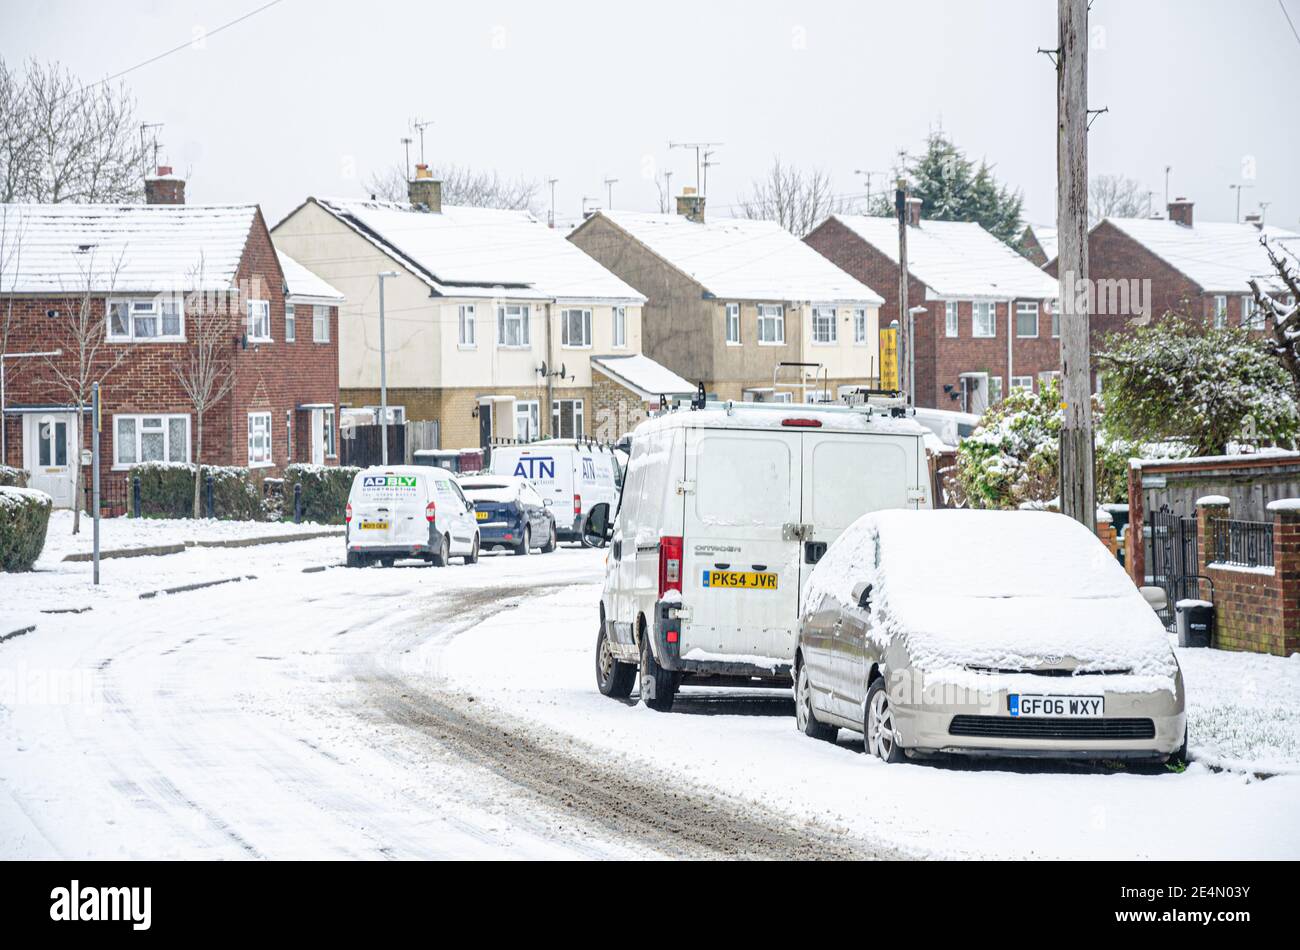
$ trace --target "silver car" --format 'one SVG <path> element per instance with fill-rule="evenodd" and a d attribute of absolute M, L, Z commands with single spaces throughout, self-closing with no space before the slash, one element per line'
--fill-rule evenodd
<path fill-rule="evenodd" d="M 841 726 L 864 734 L 867 751 L 888 762 L 933 753 L 1185 762 L 1187 742 L 1183 680 L 1166 632 L 1110 552 L 1085 527 L 1055 512 L 943 511 L 882 511 L 859 518 L 830 548 L 814 569 L 804 590 L 793 678 L 798 729 L 808 736 L 834 741 Z"/>

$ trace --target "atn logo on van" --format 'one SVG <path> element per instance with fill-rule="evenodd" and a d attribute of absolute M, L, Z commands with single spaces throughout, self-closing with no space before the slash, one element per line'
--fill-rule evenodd
<path fill-rule="evenodd" d="M 363 476 L 363 488 L 371 489 L 384 488 L 416 488 L 416 476 L 411 476 L 388 475 L 386 476 Z"/>
<path fill-rule="evenodd" d="M 590 458 L 582 458 L 582 477 L 584 481 L 595 481 L 596 477 L 596 470 L 594 460 Z"/>
<path fill-rule="evenodd" d="M 543 457 L 523 456 L 519 460 L 513 473 L 516 476 L 532 479 L 555 479 L 555 461 L 553 457 Z"/>

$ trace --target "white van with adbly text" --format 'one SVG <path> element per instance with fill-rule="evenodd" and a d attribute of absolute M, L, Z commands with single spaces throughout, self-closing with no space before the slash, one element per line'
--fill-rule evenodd
<path fill-rule="evenodd" d="M 564 540 L 579 540 L 585 519 L 595 505 L 604 504 L 612 508 L 617 498 L 616 465 L 613 448 L 600 443 L 569 439 L 553 439 L 514 445 L 492 446 L 490 467 L 493 474 L 516 476 L 530 480 L 542 498 L 550 501 L 558 538 Z"/>
<path fill-rule="evenodd" d="M 479 554 L 480 540 L 473 504 L 468 501 L 451 473 L 445 469 L 427 466 L 375 466 L 361 470 L 354 478 L 345 511 L 347 563 L 348 567 L 361 567 L 376 562 L 390 567 L 396 559 L 418 558 L 443 567 L 453 557 L 463 557 L 466 564 L 476 563 Z"/>

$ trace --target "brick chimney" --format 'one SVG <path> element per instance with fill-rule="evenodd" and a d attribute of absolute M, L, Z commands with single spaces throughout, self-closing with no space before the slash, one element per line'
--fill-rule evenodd
<path fill-rule="evenodd" d="M 1181 196 L 1168 203 L 1167 208 L 1170 220 L 1187 227 L 1193 227 L 1193 202 Z"/>
<path fill-rule="evenodd" d="M 432 173 L 426 164 L 417 164 L 414 177 L 408 181 L 408 197 L 410 202 L 416 209 L 433 213 L 441 213 L 441 192 L 442 182 L 434 178 Z"/>
<path fill-rule="evenodd" d="M 705 197 L 697 194 L 695 187 L 685 187 L 682 194 L 676 197 L 676 208 L 677 214 L 685 216 L 690 221 L 702 224 L 705 219 Z"/>
<path fill-rule="evenodd" d="M 174 175 L 172 166 L 158 166 L 154 175 L 145 176 L 145 200 L 148 205 L 183 205 L 185 201 L 185 181 Z"/>
<path fill-rule="evenodd" d="M 1257 229 L 1262 229 L 1263 225 L 1263 217 L 1261 213 L 1257 212 L 1253 212 L 1245 214 L 1243 222 L 1252 225 Z"/>
<path fill-rule="evenodd" d="M 921 198 L 913 196 L 909 196 L 906 201 L 907 219 L 909 226 L 914 227 L 919 227 L 921 223 L 922 207 L 923 202 Z"/>

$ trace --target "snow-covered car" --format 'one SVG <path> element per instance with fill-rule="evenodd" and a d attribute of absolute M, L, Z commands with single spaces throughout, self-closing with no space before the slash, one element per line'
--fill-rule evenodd
<path fill-rule="evenodd" d="M 604 444 L 574 439 L 550 439 L 525 444 L 493 446 L 490 465 L 492 474 L 511 475 L 528 479 L 543 498 L 551 500 L 559 539 L 564 540 L 580 540 L 584 519 L 597 504 L 612 506 L 618 496 L 612 450 Z"/>
<path fill-rule="evenodd" d="M 553 552 L 557 545 L 557 532 L 550 499 L 543 499 L 528 479 L 502 475 L 466 475 L 459 478 L 459 484 L 468 499 L 473 503 L 482 546 L 486 548 L 508 548 L 518 555 L 528 555 L 534 547 L 543 553 Z"/>
<path fill-rule="evenodd" d="M 1103 759 L 1185 760 L 1187 738 L 1183 678 L 1165 630 L 1113 556 L 1083 525 L 1052 512 L 939 510 L 881 512 L 864 516 L 846 530 L 813 571 L 805 588 L 794 673 L 797 728 L 807 735 L 833 741 L 840 727 L 864 733 L 867 750 L 890 763 L 925 752 Z"/>
<path fill-rule="evenodd" d="M 375 466 L 363 469 L 354 477 L 345 511 L 347 566 L 360 567 L 376 562 L 389 567 L 398 559 L 418 558 L 443 567 L 453 557 L 463 557 L 466 565 L 478 561 L 480 538 L 472 503 L 466 498 L 452 474 L 444 469 L 426 466 Z"/>

